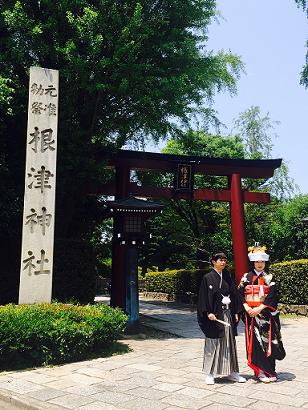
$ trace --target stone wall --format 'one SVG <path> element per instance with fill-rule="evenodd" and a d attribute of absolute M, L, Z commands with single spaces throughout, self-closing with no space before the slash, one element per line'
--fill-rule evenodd
<path fill-rule="evenodd" d="M 279 304 L 278 306 L 279 312 L 287 314 L 287 313 L 291 314 L 294 314 L 308 317 L 308 305 L 295 305 Z"/>

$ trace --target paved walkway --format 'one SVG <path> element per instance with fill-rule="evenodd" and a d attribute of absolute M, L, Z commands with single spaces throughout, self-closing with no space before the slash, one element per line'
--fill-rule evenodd
<path fill-rule="evenodd" d="M 282 331 L 287 357 L 281 362 L 277 362 L 279 381 L 267 385 L 257 382 L 245 362 L 243 329 L 240 330 L 237 342 L 241 373 L 249 379 L 246 384 L 233 383 L 223 379 L 217 381 L 214 386 L 205 385 L 205 378 L 201 371 L 203 354 L 203 337 L 197 326 L 195 311 L 187 306 L 165 303 L 141 301 L 140 308 L 144 322 L 152 326 L 182 337 L 172 336 L 161 339 L 126 339 L 122 341 L 131 347 L 130 353 L 106 358 L 102 358 L 59 366 L 14 372 L 0 372 L 0 409 L 11 408 L 42 409 L 119 410 L 140 409 L 144 410 L 217 409 L 260 409 L 264 410 L 308 408 L 308 318 L 284 319 L 282 323 Z M 1 400 L 10 402 L 14 407 L 1 407 Z"/>

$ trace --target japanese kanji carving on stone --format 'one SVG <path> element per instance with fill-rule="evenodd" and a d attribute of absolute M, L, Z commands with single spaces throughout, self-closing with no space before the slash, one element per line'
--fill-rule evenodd
<path fill-rule="evenodd" d="M 44 166 L 41 166 L 41 169 L 36 171 L 35 168 L 31 168 L 31 173 L 28 173 L 28 177 L 29 177 L 31 181 L 28 185 L 28 188 L 32 189 L 33 188 L 39 188 L 42 194 L 46 188 L 50 189 L 51 187 L 50 182 L 49 184 L 49 179 L 54 177 L 54 173 L 53 175 L 49 170 L 46 170 Z"/>
<path fill-rule="evenodd" d="M 30 229 L 30 232 L 33 233 L 35 229 L 35 228 L 38 224 L 41 228 L 41 231 L 44 236 L 47 228 L 45 227 L 49 227 L 51 222 L 52 216 L 51 214 L 48 214 L 45 207 L 42 207 L 42 214 L 38 215 L 35 209 L 31 207 L 31 212 L 30 214 L 26 216 L 26 225 L 28 225 Z"/>
<path fill-rule="evenodd" d="M 33 144 L 32 149 L 34 152 L 38 152 L 39 149 L 41 153 L 43 153 L 47 150 L 49 150 L 54 151 L 55 149 L 54 145 L 56 140 L 52 139 L 53 130 L 50 128 L 39 131 L 38 127 L 35 127 L 33 133 L 29 133 L 32 138 L 29 142 L 29 144 Z"/>
<path fill-rule="evenodd" d="M 41 96 L 44 95 L 48 95 L 51 97 L 57 97 L 57 94 L 56 89 L 52 84 L 48 85 L 45 89 L 42 85 L 42 84 L 33 83 L 30 88 L 30 90 L 32 94 Z"/>
<path fill-rule="evenodd" d="M 53 256 L 54 234 L 55 204 L 56 169 L 57 148 L 59 76 L 58 71 L 39 67 L 30 68 L 27 137 L 26 155 L 25 190 L 23 220 L 22 245 L 22 255 L 20 269 L 19 303 L 50 303 L 52 291 Z"/>
<path fill-rule="evenodd" d="M 29 276 L 31 276 L 33 272 L 36 275 L 45 274 L 49 274 L 51 270 L 47 269 L 44 269 L 44 265 L 48 263 L 49 261 L 45 256 L 45 251 L 41 249 L 40 255 L 40 259 L 36 261 L 36 264 L 40 266 L 38 266 L 38 270 L 33 270 L 37 267 L 36 266 L 33 262 L 35 261 L 35 257 L 32 251 L 28 251 L 28 253 L 29 257 L 24 259 L 23 262 L 24 265 L 23 270 L 26 270 Z"/>

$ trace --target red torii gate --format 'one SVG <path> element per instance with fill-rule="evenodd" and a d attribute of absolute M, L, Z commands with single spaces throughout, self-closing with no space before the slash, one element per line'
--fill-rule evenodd
<path fill-rule="evenodd" d="M 231 222 L 236 281 L 239 282 L 241 277 L 248 269 L 246 234 L 245 230 L 244 203 L 270 203 L 270 193 L 252 192 L 242 189 L 241 184 L 241 178 L 269 178 L 273 176 L 275 169 L 280 167 L 282 159 L 254 160 L 204 157 L 155 153 L 138 151 L 121 150 L 109 156 L 102 154 L 98 157 L 107 160 L 107 166 L 115 168 L 115 181 L 108 183 L 96 188 L 94 194 L 101 194 L 114 195 L 116 200 L 127 198 L 131 195 L 148 198 L 187 199 L 210 201 L 222 201 L 230 203 Z M 195 174 L 226 176 L 228 180 L 228 188 L 219 190 L 211 189 L 194 189 L 191 193 L 178 191 L 169 187 L 158 187 L 140 186 L 130 181 L 130 170 L 151 170 L 163 172 L 176 173 L 179 164 L 189 164 L 193 166 Z M 111 305 L 125 307 L 125 272 L 124 262 L 125 246 L 114 243 L 112 259 L 112 286 Z"/>

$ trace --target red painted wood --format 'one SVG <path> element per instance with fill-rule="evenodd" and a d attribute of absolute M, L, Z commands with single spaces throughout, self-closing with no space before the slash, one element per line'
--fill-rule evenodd
<path fill-rule="evenodd" d="M 209 201 L 218 201 L 231 202 L 231 191 L 228 189 L 217 190 L 207 189 L 195 189 L 193 193 L 193 197 L 186 193 L 180 192 L 175 192 L 173 188 L 159 187 L 138 186 L 134 183 L 130 183 L 127 190 L 135 196 L 138 196 L 148 198 L 164 198 L 169 199 L 173 198 L 182 199 L 191 199 Z M 256 192 L 251 192 L 243 190 L 243 201 L 253 203 L 270 203 L 270 196 L 268 193 Z M 115 195 L 115 188 L 113 184 L 109 182 L 96 188 L 95 192 L 91 193 L 97 195 L 99 194 Z"/>
<path fill-rule="evenodd" d="M 252 192 L 244 190 L 243 191 L 243 202 L 256 203 L 270 203 L 271 200 L 270 195 L 269 193 L 257 192 Z"/>
<path fill-rule="evenodd" d="M 115 194 L 115 199 L 122 199 L 127 198 L 129 194 L 130 184 L 130 169 L 127 165 L 123 166 L 123 164 L 121 167 L 117 167 L 116 169 L 115 180 L 115 189 L 114 196 Z"/>
<path fill-rule="evenodd" d="M 198 189 L 194 190 L 193 198 L 196 200 L 211 201 L 217 201 L 230 202 L 231 198 L 231 193 L 229 189 L 216 190 L 206 189 Z"/>
<path fill-rule="evenodd" d="M 121 245 L 113 241 L 112 248 L 112 271 L 111 294 L 110 305 L 114 307 L 118 306 L 125 310 L 126 306 L 126 270 L 125 265 L 127 248 L 126 245 Z M 116 199 L 127 198 L 129 194 L 130 178 L 130 171 L 128 167 L 116 168 L 115 188 L 114 193 Z M 122 223 L 122 218 L 115 215 L 113 219 L 113 237 L 116 238 L 118 232 L 123 232 Z"/>
<path fill-rule="evenodd" d="M 125 273 L 126 249 L 125 245 L 121 245 L 115 241 L 113 241 L 112 246 L 112 266 L 111 289 L 110 306 L 115 307 L 120 307 L 125 310 L 126 304 L 126 277 Z M 113 232 L 114 237 L 116 237 L 115 228 Z M 115 222 L 116 216 L 114 219 L 114 227 L 116 220 Z"/>
<path fill-rule="evenodd" d="M 241 186 L 241 178 L 240 174 L 233 174 L 231 178 L 231 202 L 230 206 L 231 210 L 231 217 L 232 237 L 234 254 L 235 270 L 235 278 L 237 284 L 241 278 L 244 273 L 248 272 L 247 242 L 246 238 L 243 199 L 243 196 Z"/>

